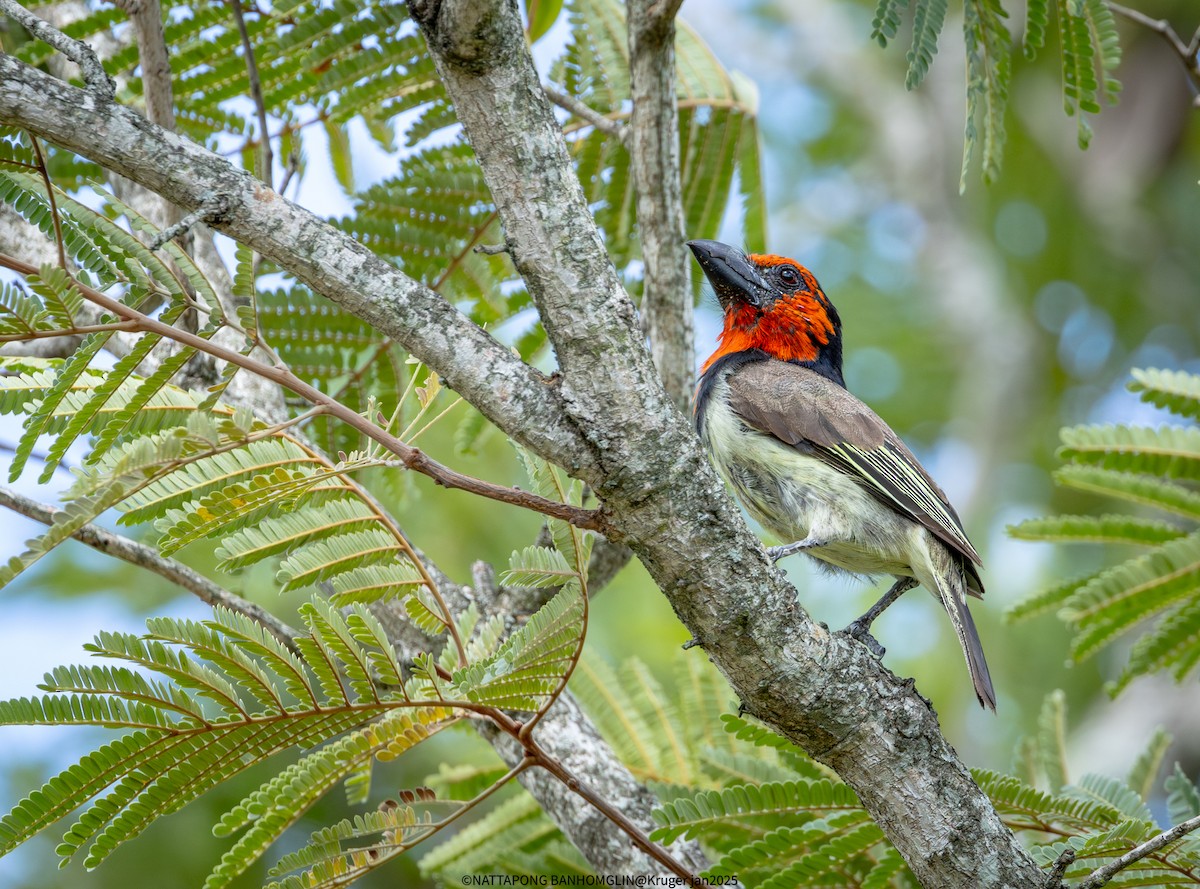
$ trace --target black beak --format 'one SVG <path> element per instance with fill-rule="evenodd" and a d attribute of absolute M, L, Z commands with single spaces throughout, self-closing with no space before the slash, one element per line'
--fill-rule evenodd
<path fill-rule="evenodd" d="M 758 271 L 742 251 L 737 248 L 712 240 L 694 240 L 686 242 L 712 286 L 723 309 L 727 310 L 734 302 L 743 302 L 757 308 L 765 303 L 770 294 L 770 290 Z"/>

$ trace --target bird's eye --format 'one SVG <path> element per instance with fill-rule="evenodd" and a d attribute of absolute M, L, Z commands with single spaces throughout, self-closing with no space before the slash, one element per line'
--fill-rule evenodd
<path fill-rule="evenodd" d="M 779 277 L 782 283 L 788 286 L 794 286 L 800 284 L 800 277 L 798 273 L 795 269 L 788 266 L 783 266 L 779 273 Z"/>

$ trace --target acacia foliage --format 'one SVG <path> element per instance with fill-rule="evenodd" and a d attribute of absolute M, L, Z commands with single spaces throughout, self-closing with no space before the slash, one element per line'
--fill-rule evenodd
<path fill-rule="evenodd" d="M 519 622 L 447 604 L 438 579 L 385 506 L 403 468 L 383 446 L 303 399 L 280 400 L 281 411 L 232 397 L 237 374 L 288 375 L 411 445 L 434 424 L 457 412 L 459 449 L 468 451 L 487 425 L 431 373 L 374 330 L 236 244 L 226 286 L 173 239 L 151 248 L 160 230 L 117 192 L 104 169 L 47 145 L 45 170 L 28 133 L 0 128 L 0 200 L 60 246 L 64 259 L 0 286 L 0 342 L 80 337 L 69 358 L 0 358 L 0 409 L 24 428 L 8 470 L 14 481 L 36 467 L 47 481 L 69 456 L 76 476 L 51 527 L 0 569 L 0 585 L 11 583 L 89 522 L 114 509 L 130 527 L 152 526 L 158 553 L 186 560 L 214 552 L 219 577 L 268 567 L 277 591 L 308 593 L 301 631 L 288 633 L 221 608 L 206 622 L 151 619 L 144 635 L 100 633 L 89 649 L 102 663 L 54 668 L 37 695 L 0 703 L 0 724 L 101 725 L 113 739 L 30 794 L 0 821 L 0 855 L 77 811 L 57 851 L 92 868 L 156 821 L 251 767 L 268 764 L 263 784 L 218 820 L 215 832 L 236 839 L 205 884 L 212 889 L 234 881 L 323 796 L 342 783 L 357 814 L 318 832 L 271 871 L 279 886 L 345 885 L 432 836 L 505 787 L 516 771 L 502 770 L 470 790 L 415 788 L 383 801 L 372 787 L 373 769 L 471 715 L 531 736 L 578 662 L 586 627 L 590 534 L 551 519 L 546 539 L 514 552 L 500 581 L 508 591 L 535 591 L 543 606 Z M 527 320 L 529 300 L 507 257 L 473 250 L 503 240 L 494 205 L 421 38 L 402 4 L 376 0 L 290 1 L 243 11 L 263 101 L 255 109 L 242 35 L 227 3 L 186 0 L 163 9 L 179 131 L 278 184 L 281 171 L 260 169 L 259 110 L 290 183 L 308 175 L 307 135 L 321 130 L 351 211 L 330 222 L 444 296 L 482 326 L 505 325 L 521 357 L 537 361 L 546 350 L 544 330 Z M 678 38 L 684 206 L 690 233 L 714 237 L 739 184 L 747 242 L 765 242 L 754 89 L 728 72 L 685 24 Z M 549 74 L 555 85 L 619 125 L 629 114 L 629 62 L 622 6 L 610 0 L 532 8 L 534 33 L 562 15 L 570 34 Z M 625 140 L 565 112 L 561 120 L 578 173 L 624 280 L 636 298 L 641 286 L 635 203 Z M 104 64 L 119 82 L 117 101 L 138 106 L 144 89 L 130 25 L 121 11 L 98 6 L 66 28 L 70 36 L 117 47 Z M 395 174 L 362 187 L 347 132 L 353 123 L 396 159 Z M 556 468 L 522 453 L 534 494 L 580 507 L 585 491 Z M 425 649 L 402 661 L 373 609 L 391 602 L 425 638 Z M 36 65 L 50 59 L 49 47 L 5 30 L 5 49 Z"/>
<path fill-rule="evenodd" d="M 1178 416 L 1185 422 L 1152 427 L 1123 425 L 1079 426 L 1062 429 L 1060 455 L 1068 462 L 1054 473 L 1059 485 L 1107 496 L 1133 511 L 1100 515 L 1062 515 L 1028 520 L 1008 529 L 1017 538 L 1050 542 L 1118 546 L 1134 554 L 1097 571 L 1049 586 L 1013 606 L 1007 615 L 1012 622 L 1053 611 L 1074 630 L 1070 653 L 1075 662 L 1084 661 L 1132 634 L 1139 634 L 1131 647 L 1122 673 L 1109 689 L 1115 696 L 1136 677 L 1167 670 L 1180 682 L 1200 663 L 1200 495 L 1195 488 L 1200 475 L 1200 376 L 1184 371 L 1134 370 L 1129 387 L 1145 400 Z"/>
<path fill-rule="evenodd" d="M 1046 46 L 1047 32 L 1053 28 L 1059 47 L 1064 112 L 1077 118 L 1077 137 L 1080 148 L 1086 148 L 1093 133 L 1085 115 L 1099 113 L 1102 100 L 1114 104 L 1122 86 L 1113 73 L 1121 60 L 1121 50 L 1114 17 L 1105 0 L 1029 0 L 1024 5 L 1025 15 L 1022 51 L 1025 59 L 1032 62 Z M 982 179 L 988 184 L 999 177 L 1005 138 L 1005 119 L 1012 75 L 1013 41 L 1006 23 L 1010 14 L 1001 0 L 963 0 L 963 33 L 966 49 L 966 107 L 961 188 L 965 183 L 976 147 L 981 146 Z M 933 62 L 950 1 L 946 0 L 878 0 L 872 23 L 872 37 L 885 48 L 898 34 L 907 8 L 912 8 L 912 33 L 905 84 L 909 90 L 918 88 Z"/>

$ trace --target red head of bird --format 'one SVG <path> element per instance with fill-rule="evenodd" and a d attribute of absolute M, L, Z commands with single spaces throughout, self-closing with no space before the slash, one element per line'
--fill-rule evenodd
<path fill-rule="evenodd" d="M 692 240 L 688 244 L 713 288 L 724 312 L 724 321 L 718 348 L 703 365 L 702 373 L 725 356 L 755 352 L 808 367 L 843 386 L 841 324 L 839 315 L 810 271 L 794 260 L 771 254 L 747 254 L 737 248 L 712 240 Z"/>

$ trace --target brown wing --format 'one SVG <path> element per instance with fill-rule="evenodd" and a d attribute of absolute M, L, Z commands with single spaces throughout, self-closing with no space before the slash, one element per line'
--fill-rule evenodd
<path fill-rule="evenodd" d="M 728 377 L 732 409 L 745 423 L 858 478 L 875 498 L 919 523 L 970 562 L 981 564 L 980 557 L 968 539 L 956 513 L 943 492 L 895 433 L 866 405 L 836 383 L 804 367 L 773 359 L 747 364 Z"/>

